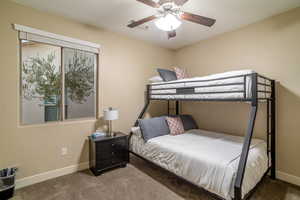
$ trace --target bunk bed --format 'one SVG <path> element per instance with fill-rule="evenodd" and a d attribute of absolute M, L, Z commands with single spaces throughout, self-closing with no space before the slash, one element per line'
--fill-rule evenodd
<path fill-rule="evenodd" d="M 243 184 L 247 163 L 252 165 L 253 155 L 253 144 L 262 143 L 252 138 L 259 103 L 266 103 L 267 120 L 267 131 L 266 148 L 267 166 L 263 173 L 263 177 L 268 174 L 272 179 L 276 178 L 275 170 L 276 172 L 275 131 L 276 124 L 275 117 L 276 113 L 275 106 L 275 81 L 259 74 L 251 70 L 242 70 L 212 75 L 204 77 L 198 77 L 173 81 L 148 84 L 145 93 L 145 104 L 134 125 L 138 127 L 138 120 L 142 119 L 149 105 L 153 101 L 168 101 L 168 114 L 169 112 L 169 101 L 175 101 L 176 116 L 179 114 L 179 101 L 214 101 L 243 102 L 249 103 L 251 107 L 249 120 L 246 135 L 242 138 L 229 138 L 229 140 L 240 140 L 242 146 L 239 158 L 236 160 L 237 164 L 232 187 L 232 194 L 230 199 L 239 200 L 249 198 L 258 185 L 262 178 L 256 181 L 246 193 L 241 189 L 244 189 Z M 129 139 L 130 144 L 130 153 L 158 165 L 158 164 L 142 155 L 134 144 L 138 144 L 142 148 L 144 142 L 138 142 L 131 132 Z M 170 172 L 203 189 L 201 186 L 188 178 L 178 175 L 178 173 L 172 171 Z M 229 199 L 216 193 L 203 188 L 217 199 Z M 217 133 L 204 131 L 199 131 L 203 133 L 215 137 L 225 137 Z M 260 150 L 265 148 L 257 148 Z M 164 168 L 163 166 L 159 165 L 160 167 Z"/>

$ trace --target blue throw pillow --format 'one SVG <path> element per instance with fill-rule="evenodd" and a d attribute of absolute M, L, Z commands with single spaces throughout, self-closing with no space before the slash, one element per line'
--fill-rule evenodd
<path fill-rule="evenodd" d="M 159 136 L 168 135 L 170 132 L 168 125 L 166 121 L 165 117 L 156 117 L 154 118 L 146 119 L 142 119 L 138 120 L 142 135 L 144 140 L 147 142 L 149 139 L 154 138 Z"/>

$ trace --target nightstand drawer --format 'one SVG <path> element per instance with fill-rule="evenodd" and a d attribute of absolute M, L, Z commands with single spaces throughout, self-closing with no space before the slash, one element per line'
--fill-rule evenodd
<path fill-rule="evenodd" d="M 96 149 L 97 157 L 100 159 L 104 159 L 109 158 L 115 155 L 119 155 L 121 153 L 125 150 L 127 150 L 127 140 L 122 138 L 121 139 L 115 140 L 110 140 L 102 142 L 97 143 Z"/>
<path fill-rule="evenodd" d="M 107 168 L 109 168 L 115 165 L 117 165 L 125 161 L 117 157 L 112 157 L 112 158 L 99 161 L 96 162 L 96 167 L 101 170 L 103 170 Z"/>
<path fill-rule="evenodd" d="M 117 156 L 121 153 L 113 149 L 107 150 L 107 149 L 105 150 L 97 151 L 97 159 L 100 160 L 104 160 L 109 159 L 113 157 Z"/>
<path fill-rule="evenodd" d="M 96 144 L 96 157 L 99 159 L 105 159 L 110 158 L 113 151 L 113 146 L 111 141 L 103 141 L 105 142 L 100 142 Z"/>
<path fill-rule="evenodd" d="M 127 141 L 127 139 L 125 138 L 118 138 L 120 139 L 105 140 L 107 141 L 98 142 L 97 145 L 97 149 L 108 149 L 108 150 L 112 148 L 116 148 L 121 147 L 121 148 L 125 146 Z"/>

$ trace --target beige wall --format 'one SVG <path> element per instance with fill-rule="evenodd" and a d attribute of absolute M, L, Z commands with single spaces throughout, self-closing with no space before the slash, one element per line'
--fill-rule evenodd
<path fill-rule="evenodd" d="M 177 65 L 187 68 L 188 72 L 193 76 L 199 76 L 233 70 L 248 69 L 253 69 L 260 73 L 278 81 L 277 94 L 277 158 L 278 170 L 300 177 L 300 156 L 299 152 L 300 140 L 300 117 L 299 117 L 300 105 L 300 8 L 299 8 L 255 24 L 250 25 L 241 29 L 218 36 L 181 49 L 177 51 L 175 56 Z M 194 114 L 201 128 L 219 131 L 223 131 L 234 134 L 244 134 L 247 122 L 249 105 L 245 104 L 221 103 L 197 103 L 189 102 L 184 104 L 183 111 Z M 266 108 L 262 106 L 258 117 L 256 129 L 257 136 L 262 136 L 265 131 L 266 124 L 262 112 Z"/>
<path fill-rule="evenodd" d="M 120 120 L 114 122 L 115 130 L 128 131 L 143 105 L 143 96 L 144 88 L 148 78 L 155 74 L 155 67 L 167 67 L 174 64 L 187 68 L 190 75 L 197 76 L 233 70 L 250 68 L 279 81 L 277 98 L 278 120 L 277 129 L 278 133 L 277 152 L 279 170 L 293 175 L 300 176 L 299 144 L 300 140 L 300 119 L 298 114 L 300 109 L 300 89 L 299 85 L 300 63 L 299 55 L 300 49 L 300 8 L 253 25 L 203 41 L 191 46 L 183 48 L 175 52 L 154 46 L 148 43 L 121 36 L 111 32 L 75 22 L 58 16 L 50 15 L 6 1 L 1 1 L 0 12 L 0 33 L 1 37 L 0 56 L 0 87 L 1 91 L 0 108 L 0 168 L 12 165 L 20 166 L 19 178 L 25 177 L 55 169 L 88 161 L 88 147 L 85 139 L 101 122 L 93 120 L 66 122 L 31 126 L 20 126 L 19 97 L 19 85 L 18 40 L 17 32 L 12 29 L 11 23 L 16 23 L 100 44 L 102 45 L 99 61 L 100 65 L 99 101 L 100 111 L 105 107 L 112 106 L 120 109 Z M 197 103 L 189 102 L 184 104 L 183 111 L 194 114 L 201 128 L 237 134 L 244 134 L 246 126 L 249 106 L 245 104 L 219 103 Z M 262 106 L 259 112 L 256 129 L 257 136 L 262 137 L 266 126 Z M 164 112 L 166 108 L 156 104 L 151 111 L 155 113 Z M 60 156 L 61 147 L 68 147 L 69 154 L 65 156 Z"/>
<path fill-rule="evenodd" d="M 66 19 L 62 17 L 47 14 L 6 1 L 1 1 L 0 10 L 0 33 L 1 37 L 0 54 L 0 87 L 1 91 L 0 108 L 0 168 L 15 165 L 19 166 L 20 170 L 18 176 L 20 178 L 59 168 L 88 161 L 88 147 L 85 140 L 99 122 L 93 120 L 57 123 L 43 125 L 27 126 L 20 126 L 19 98 L 19 85 L 18 36 L 17 32 L 13 30 L 11 24 L 15 23 L 29 26 L 47 31 L 97 43 L 101 45 L 101 51 L 99 60 L 100 64 L 100 90 L 99 99 L 100 107 L 99 109 L 101 113 L 103 107 L 113 106 L 120 110 L 120 120 L 114 122 L 114 129 L 128 132 L 130 127 L 133 123 L 142 107 L 144 97 L 143 93 L 148 78 L 155 74 L 155 67 L 167 67 L 173 64 L 173 56 L 174 52 L 140 41 L 128 38 L 120 35 Z M 60 156 L 61 147 L 67 147 L 69 152 L 67 156 Z M 158 106 L 155 107 L 159 109 L 151 109 L 154 111 L 164 111 Z"/>

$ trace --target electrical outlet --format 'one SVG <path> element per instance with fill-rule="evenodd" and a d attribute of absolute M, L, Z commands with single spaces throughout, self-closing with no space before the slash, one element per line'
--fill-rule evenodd
<path fill-rule="evenodd" d="M 63 147 L 61 150 L 61 155 L 63 156 L 68 154 L 68 150 L 67 147 Z"/>

